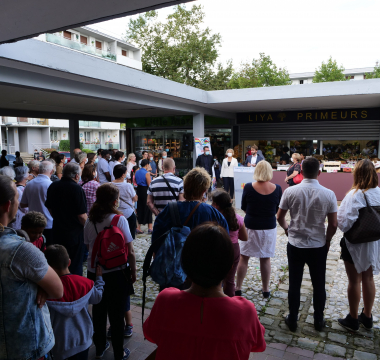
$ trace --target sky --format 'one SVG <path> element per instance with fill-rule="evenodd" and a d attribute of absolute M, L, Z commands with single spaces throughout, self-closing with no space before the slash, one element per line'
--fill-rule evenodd
<path fill-rule="evenodd" d="M 231 58 L 236 70 L 242 62 L 251 62 L 253 58 L 258 58 L 261 52 L 270 55 L 275 64 L 279 67 L 287 69 L 289 73 L 312 72 L 331 56 L 347 69 L 375 66 L 376 62 L 380 60 L 380 23 L 378 16 L 380 9 L 380 0 L 374 0 L 227 0 L 199 0 L 186 4 L 187 9 L 193 4 L 202 5 L 206 14 L 204 23 L 215 33 L 220 33 L 222 37 L 222 43 L 219 49 L 219 61 L 225 64 Z M 90 25 L 94 29 L 119 37 L 124 34 L 130 17 L 124 17 L 117 19 Z M 167 15 L 173 11 L 173 7 L 158 10 L 159 20 L 164 20 Z"/>

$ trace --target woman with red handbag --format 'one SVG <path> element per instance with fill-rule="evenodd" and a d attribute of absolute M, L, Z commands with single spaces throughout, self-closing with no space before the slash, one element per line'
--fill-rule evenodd
<path fill-rule="evenodd" d="M 291 159 L 291 160 L 294 164 L 288 168 L 287 173 L 287 178 L 286 176 L 285 181 L 289 186 L 293 186 L 299 184 L 303 179 L 301 172 L 302 167 L 301 166 L 301 157 L 299 153 L 293 153 Z"/>

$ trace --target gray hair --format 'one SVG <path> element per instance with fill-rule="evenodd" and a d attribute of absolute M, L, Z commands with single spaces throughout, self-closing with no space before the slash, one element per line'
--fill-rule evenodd
<path fill-rule="evenodd" d="M 15 179 L 15 172 L 12 167 L 8 166 L 6 166 L 0 169 L 0 175 L 2 175 L 7 176 L 13 180 Z"/>
<path fill-rule="evenodd" d="M 39 174 L 43 174 L 50 173 L 54 168 L 54 167 L 51 161 L 46 160 L 41 162 L 40 161 L 39 168 Z"/>
<path fill-rule="evenodd" d="M 81 173 L 81 169 L 79 165 L 79 164 L 71 162 L 69 162 L 69 163 L 65 165 L 63 169 L 62 176 L 65 177 L 73 179 L 77 176 L 75 175 L 80 175 Z"/>
<path fill-rule="evenodd" d="M 49 158 L 45 160 L 48 161 L 51 163 L 52 163 L 54 171 L 55 169 L 56 171 L 56 160 L 55 162 L 54 158 Z"/>
<path fill-rule="evenodd" d="M 79 164 L 83 162 L 87 157 L 87 153 L 86 153 L 82 151 L 78 153 L 74 156 L 76 162 Z"/>
<path fill-rule="evenodd" d="M 175 164 L 174 160 L 170 158 L 167 158 L 163 160 L 163 170 L 166 171 L 173 170 L 175 168 Z"/>
<path fill-rule="evenodd" d="M 15 168 L 15 179 L 17 182 L 21 182 L 22 181 L 26 178 L 28 177 L 28 173 L 29 171 L 28 167 L 24 166 L 19 166 Z"/>
<path fill-rule="evenodd" d="M 28 164 L 29 169 L 31 172 L 32 168 L 39 168 L 40 164 L 40 162 L 36 160 L 31 160 Z"/>

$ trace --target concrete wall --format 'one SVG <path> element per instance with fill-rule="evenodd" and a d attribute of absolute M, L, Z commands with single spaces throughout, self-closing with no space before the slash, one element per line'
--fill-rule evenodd
<path fill-rule="evenodd" d="M 121 55 L 121 53 L 119 54 L 117 54 L 117 63 L 123 65 L 130 67 L 135 69 L 142 70 L 142 65 L 141 61 L 138 61 L 132 58 Z"/>
<path fill-rule="evenodd" d="M 19 135 L 20 149 L 19 147 L 20 152 L 28 152 L 29 154 L 28 143 L 27 132 L 27 128 L 19 128 Z"/>

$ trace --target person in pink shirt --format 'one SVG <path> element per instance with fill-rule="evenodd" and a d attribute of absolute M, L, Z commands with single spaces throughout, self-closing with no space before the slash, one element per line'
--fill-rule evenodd
<path fill-rule="evenodd" d="M 230 195 L 225 191 L 221 189 L 218 189 L 212 192 L 212 206 L 220 212 L 225 218 L 228 224 L 230 237 L 234 250 L 234 261 L 233 266 L 228 273 L 223 283 L 223 290 L 225 294 L 231 297 L 235 296 L 235 277 L 240 257 L 240 248 L 238 240 L 244 241 L 248 241 L 248 234 L 244 222 L 244 218 L 236 213 L 234 208 L 232 206 Z"/>
<path fill-rule="evenodd" d="M 253 303 L 241 297 L 230 297 L 224 294 L 222 288 L 222 282 L 226 277 L 234 263 L 234 249 L 229 235 L 223 227 L 214 223 L 206 222 L 192 230 L 183 247 L 181 260 L 183 269 L 192 283 L 190 288 L 186 290 L 181 290 L 174 288 L 165 289 L 158 295 L 150 315 L 143 325 L 144 336 L 151 342 L 158 345 L 155 360 L 218 360 L 223 359 L 248 360 L 250 352 L 263 352 L 266 348 L 264 337 L 265 329 L 260 323 Z M 245 319 L 237 322 L 236 319 Z"/>

